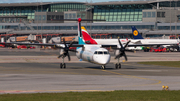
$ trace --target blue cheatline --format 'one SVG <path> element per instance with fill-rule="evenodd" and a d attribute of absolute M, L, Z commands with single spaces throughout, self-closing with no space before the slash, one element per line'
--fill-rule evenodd
<path fill-rule="evenodd" d="M 132 30 L 133 38 L 136 39 L 144 39 L 138 31 L 135 26 L 131 26 Z"/>

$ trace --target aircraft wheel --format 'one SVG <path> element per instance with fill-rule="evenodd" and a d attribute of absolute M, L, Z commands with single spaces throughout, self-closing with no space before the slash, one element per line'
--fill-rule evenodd
<path fill-rule="evenodd" d="M 118 66 L 119 68 L 120 69 L 121 69 L 121 65 L 120 62 Z"/>
<path fill-rule="evenodd" d="M 117 70 L 118 68 L 118 64 L 116 62 L 115 67 Z"/>
<path fill-rule="evenodd" d="M 63 67 L 64 68 L 66 68 L 66 64 L 64 62 Z"/>
<path fill-rule="evenodd" d="M 60 67 L 62 70 L 63 65 L 64 64 L 60 63 Z"/>

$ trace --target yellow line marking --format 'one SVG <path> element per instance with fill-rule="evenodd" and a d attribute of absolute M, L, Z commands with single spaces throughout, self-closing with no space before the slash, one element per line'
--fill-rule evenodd
<path fill-rule="evenodd" d="M 157 81 L 157 83 L 147 84 L 145 85 L 151 85 L 160 84 L 162 81 L 154 79 L 145 78 L 136 76 L 128 75 L 115 72 L 104 70 L 102 70 L 102 71 L 111 73 L 119 75 L 125 76 L 125 78 L 133 78 L 142 79 L 146 80 Z M 141 86 L 142 86 L 142 85 L 141 84 Z"/>

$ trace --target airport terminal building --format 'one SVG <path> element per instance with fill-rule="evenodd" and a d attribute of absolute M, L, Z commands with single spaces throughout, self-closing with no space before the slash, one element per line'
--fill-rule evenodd
<path fill-rule="evenodd" d="M 160 37 L 164 36 L 164 39 L 167 36 L 180 34 L 180 1 L 178 0 L 144 0 L 143 1 L 139 0 L 140 1 L 125 1 L 103 2 L 92 3 L 84 2 L 52 2 L 20 3 L 0 3 L 0 32 L 1 36 L 10 34 L 19 35 L 27 35 L 32 34 L 37 35 L 42 34 L 40 35 L 49 34 L 57 34 L 61 36 L 72 35 L 77 35 L 77 21 L 65 21 L 62 19 L 73 19 L 80 18 L 84 19 L 105 20 L 105 21 L 82 22 L 82 25 L 86 27 L 90 34 L 95 38 L 108 38 L 127 37 L 127 38 L 131 37 L 131 26 L 135 26 L 144 37 Z M 95 37 L 99 35 L 103 37 Z"/>

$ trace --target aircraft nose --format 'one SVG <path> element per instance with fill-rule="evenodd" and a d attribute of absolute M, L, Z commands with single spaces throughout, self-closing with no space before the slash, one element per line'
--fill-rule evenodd
<path fill-rule="evenodd" d="M 93 59 L 101 65 L 104 65 L 109 63 L 110 61 L 110 57 L 112 56 L 108 55 L 104 55 L 96 57 Z"/>

